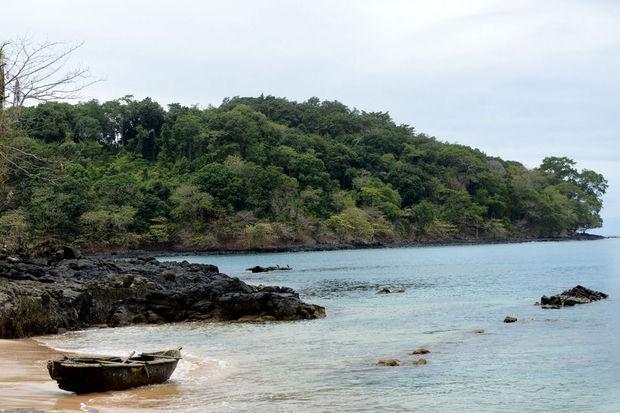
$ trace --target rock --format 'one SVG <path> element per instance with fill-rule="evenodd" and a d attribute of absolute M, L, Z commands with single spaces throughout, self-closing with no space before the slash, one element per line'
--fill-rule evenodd
<path fill-rule="evenodd" d="M 135 279 L 135 276 L 130 274 L 125 276 L 124 277 L 122 283 L 122 288 L 130 288 L 132 285 Z"/>
<path fill-rule="evenodd" d="M 392 366 L 390 367 L 396 366 L 400 366 L 400 360 L 396 359 L 380 359 L 377 363 L 377 365 L 384 366 Z"/>
<path fill-rule="evenodd" d="M 78 251 L 68 246 L 62 246 L 62 247 L 55 251 L 54 256 L 57 260 L 76 259 L 80 258 Z"/>
<path fill-rule="evenodd" d="M 175 282 L 176 278 L 176 274 L 172 271 L 171 271 L 165 270 L 167 271 L 162 271 L 160 275 L 164 280 L 171 282 Z"/>
<path fill-rule="evenodd" d="M 392 290 L 386 287 L 383 287 L 377 291 L 377 294 L 381 294 L 400 293 L 404 293 L 405 291 L 405 289 L 401 288 L 396 288 Z"/>
<path fill-rule="evenodd" d="M 566 306 L 572 306 L 580 304 L 585 304 L 608 298 L 608 295 L 604 293 L 586 288 L 578 284 L 577 286 L 561 293 L 550 297 L 542 296 L 540 300 L 540 304 L 542 308 L 553 308 L 557 309 Z"/>
<path fill-rule="evenodd" d="M 425 365 L 427 364 L 427 360 L 424 358 L 420 358 L 411 362 L 413 363 L 411 364 L 416 365 Z"/>
<path fill-rule="evenodd" d="M 472 331 L 474 332 L 472 333 L 479 334 L 484 334 L 485 332 L 485 330 L 483 329 L 477 329 Z"/>
<path fill-rule="evenodd" d="M 55 333 L 100 325 L 119 326 L 141 323 L 160 323 L 186 321 L 260 321 L 313 319 L 326 316 L 324 307 L 303 302 L 296 291 L 286 287 L 266 286 L 254 287 L 238 279 L 219 273 L 216 266 L 185 263 L 162 262 L 149 258 L 131 260 L 115 259 L 83 259 L 41 260 L 25 259 L 15 262 L 6 258 L 0 260 L 0 338 L 14 338 Z"/>
<path fill-rule="evenodd" d="M 278 265 L 274 266 L 267 266 L 269 267 L 256 266 L 249 268 L 245 270 L 250 271 L 253 273 L 257 273 L 275 271 L 289 271 L 293 269 L 289 266 L 287 264 L 284 268 Z"/>
<path fill-rule="evenodd" d="M 423 347 L 420 347 L 415 350 L 409 353 L 411 355 L 416 355 L 427 354 L 431 352 L 427 349 Z"/>
<path fill-rule="evenodd" d="M 517 318 L 513 316 L 506 316 L 504 320 L 504 323 L 513 323 L 517 321 Z"/>

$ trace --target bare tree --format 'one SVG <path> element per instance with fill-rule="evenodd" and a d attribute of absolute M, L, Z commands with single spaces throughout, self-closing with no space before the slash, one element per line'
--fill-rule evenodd
<path fill-rule="evenodd" d="M 68 64 L 71 55 L 83 45 L 83 43 L 69 44 L 58 42 L 33 43 L 29 38 L 20 38 L 16 40 L 0 42 L 0 191 L 4 190 L 8 171 L 12 170 L 31 177 L 36 177 L 41 169 L 48 162 L 40 157 L 13 143 L 11 137 L 11 123 L 15 122 L 20 108 L 29 102 L 45 102 L 80 98 L 80 92 L 97 81 L 90 76 L 89 69 L 79 66 L 71 68 Z M 11 117 L 7 116 L 5 109 L 12 106 Z"/>
<path fill-rule="evenodd" d="M 26 38 L 21 38 L 15 41 L 0 43 L 0 110 L 4 109 L 9 104 L 14 107 L 22 107 L 27 101 L 42 102 L 80 98 L 80 92 L 97 81 L 92 79 L 88 68 L 78 66 L 67 70 L 67 64 L 72 54 L 83 45 L 83 43 L 69 44 L 58 42 L 45 42 L 37 44 Z"/>

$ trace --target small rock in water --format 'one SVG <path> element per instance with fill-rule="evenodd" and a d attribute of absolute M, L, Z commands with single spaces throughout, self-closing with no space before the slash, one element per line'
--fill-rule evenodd
<path fill-rule="evenodd" d="M 484 334 L 485 332 L 485 330 L 483 329 L 477 329 L 473 331 L 473 333 L 478 334 Z"/>
<path fill-rule="evenodd" d="M 389 288 L 385 287 L 377 291 L 377 294 L 387 294 L 391 293 L 391 290 Z"/>
<path fill-rule="evenodd" d="M 412 364 L 415 365 L 425 365 L 427 364 L 427 360 L 425 358 L 422 358 L 412 361 Z"/>
<path fill-rule="evenodd" d="M 405 291 L 405 289 L 403 288 L 398 288 L 393 291 L 395 293 L 404 293 Z"/>
<path fill-rule="evenodd" d="M 289 271 L 293 269 L 288 265 L 282 267 L 279 265 L 275 265 L 277 266 L 267 266 L 269 267 L 256 266 L 245 269 L 253 273 L 257 273 L 275 271 Z"/>
<path fill-rule="evenodd" d="M 400 366 L 400 360 L 396 359 L 382 359 L 377 362 L 377 365 L 384 366 L 392 366 L 390 367 L 396 366 Z"/>
<path fill-rule="evenodd" d="M 415 350 L 412 352 L 408 354 L 413 355 L 418 355 L 431 353 L 429 352 L 431 351 L 423 347 L 420 347 Z"/>
<path fill-rule="evenodd" d="M 504 320 L 504 323 L 513 323 L 517 321 L 517 318 L 513 316 L 506 316 Z"/>

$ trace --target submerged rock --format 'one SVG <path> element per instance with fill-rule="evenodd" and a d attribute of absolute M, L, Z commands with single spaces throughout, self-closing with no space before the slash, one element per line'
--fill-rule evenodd
<path fill-rule="evenodd" d="M 429 350 L 424 347 L 420 347 L 415 350 L 409 353 L 411 355 L 417 355 L 426 354 L 430 353 L 430 350 Z"/>
<path fill-rule="evenodd" d="M 293 269 L 291 267 L 287 265 L 283 267 L 277 265 L 275 266 L 267 266 L 269 267 L 256 266 L 249 268 L 245 269 L 254 273 L 268 272 L 275 271 L 289 271 Z"/>
<path fill-rule="evenodd" d="M 427 364 L 427 360 L 425 358 L 422 358 L 412 361 L 412 364 L 415 365 L 425 365 Z"/>
<path fill-rule="evenodd" d="M 58 260 L 55 253 L 52 260 L 20 260 L 0 259 L 0 338 L 12 338 L 54 333 L 100 325 L 119 326 L 141 323 L 161 323 L 191 320 L 226 321 L 252 321 L 312 319 L 326 316 L 323 307 L 302 302 L 295 290 L 284 287 L 255 287 L 219 272 L 217 266 L 171 262 L 161 263 L 153 258 L 126 260 L 75 258 Z"/>
<path fill-rule="evenodd" d="M 381 294 L 400 293 L 404 293 L 406 289 L 402 288 L 396 288 L 392 290 L 386 287 L 381 287 L 377 292 L 377 294 Z"/>
<path fill-rule="evenodd" d="M 474 332 L 472 333 L 479 334 L 484 334 L 485 332 L 485 330 L 483 329 L 477 329 L 472 331 Z"/>
<path fill-rule="evenodd" d="M 377 363 L 377 365 L 384 366 L 392 366 L 390 367 L 396 366 L 400 366 L 400 360 L 396 359 L 380 359 Z"/>
<path fill-rule="evenodd" d="M 566 306 L 573 306 L 579 304 L 585 304 L 608 298 L 608 295 L 602 292 L 589 289 L 578 284 L 577 286 L 561 293 L 550 297 L 544 296 L 541 297 L 540 304 L 543 308 L 560 308 Z"/>
<path fill-rule="evenodd" d="M 513 316 L 506 316 L 504 320 L 504 323 L 513 323 L 517 321 L 517 318 Z"/>

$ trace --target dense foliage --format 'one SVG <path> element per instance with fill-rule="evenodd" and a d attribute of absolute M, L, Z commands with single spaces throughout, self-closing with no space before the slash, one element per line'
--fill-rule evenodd
<path fill-rule="evenodd" d="M 335 101 L 321 101 L 316 98 L 300 103 L 270 96 L 226 99 L 221 106 L 204 109 L 172 104 L 166 110 L 152 99 L 136 100 L 130 97 L 103 103 L 95 101 L 74 104 L 52 102 L 21 109 L 15 124 L 5 137 L 22 150 L 5 166 L 1 184 L 0 229 L 6 246 L 55 240 L 96 248 L 151 246 L 208 249 L 254 248 L 321 243 L 362 243 L 456 239 L 560 236 L 600 226 L 601 198 L 608 186 L 603 176 L 589 170 L 578 171 L 571 159 L 550 157 L 533 171 L 516 162 L 498 159 L 466 146 L 446 143 L 417 132 L 410 126 L 395 124 L 387 113 L 360 112 Z"/>

